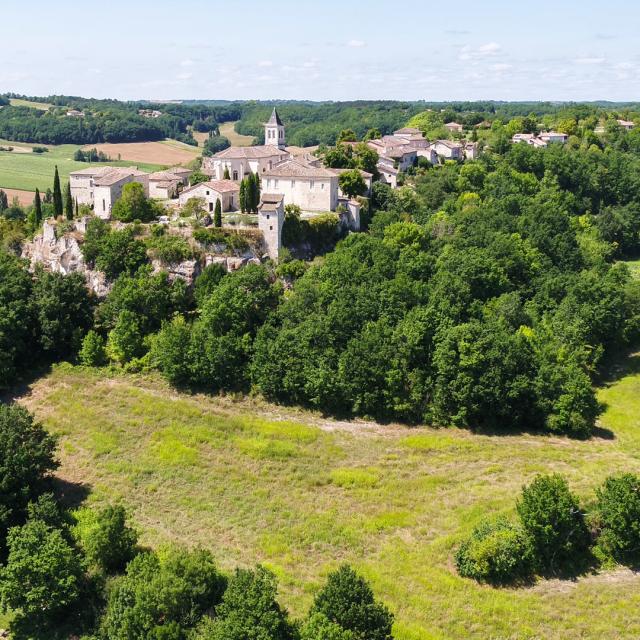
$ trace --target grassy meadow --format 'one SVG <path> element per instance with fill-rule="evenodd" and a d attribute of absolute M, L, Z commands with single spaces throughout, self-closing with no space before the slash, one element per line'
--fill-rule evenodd
<path fill-rule="evenodd" d="M 20 153 L 4 151 L 0 151 L 0 188 L 9 188 L 27 191 L 33 191 L 37 188 L 44 192 L 48 188 L 52 188 L 55 164 L 60 172 L 61 181 L 66 181 L 70 172 L 86 168 L 93 165 L 73 160 L 73 155 L 78 148 L 78 145 L 66 145 L 47 146 L 48 152 L 39 154 L 33 153 Z M 143 170 L 154 171 L 160 169 L 163 165 L 128 161 L 115 161 L 108 164 L 119 166 L 137 166 Z M 34 146 L 46 146 L 0 140 L 0 146 L 9 146 L 26 148 L 30 149 Z"/>
<path fill-rule="evenodd" d="M 251 146 L 254 140 L 253 136 L 249 136 L 240 134 L 235 131 L 235 127 L 236 121 L 232 122 L 227 122 L 220 124 L 219 128 L 220 132 L 220 135 L 228 138 L 232 146 Z"/>
<path fill-rule="evenodd" d="M 513 514 L 516 495 L 536 474 L 557 471 L 566 475 L 573 489 L 588 500 L 607 474 L 622 471 L 640 472 L 640 354 L 630 355 L 598 393 L 606 407 L 600 436 L 586 442 L 528 434 L 493 436 L 452 429 L 410 428 L 328 420 L 319 415 L 267 405 L 258 400 L 178 394 L 155 376 L 134 376 L 60 365 L 32 385 L 21 400 L 60 440 L 61 479 L 88 492 L 88 504 L 121 501 L 128 506 L 146 544 L 154 546 L 176 542 L 210 548 L 224 568 L 263 562 L 279 575 L 282 602 L 295 614 L 303 615 L 327 572 L 341 562 L 350 562 L 362 572 L 396 615 L 395 635 L 400 640 L 478 638 L 506 639 L 631 638 L 640 636 L 640 576 L 625 569 L 614 569 L 568 581 L 540 581 L 530 588 L 506 589 L 479 585 L 456 574 L 452 557 L 458 544 L 485 514 Z"/>
<path fill-rule="evenodd" d="M 10 101 L 11 106 L 21 107 L 28 107 L 36 109 L 43 111 L 47 111 L 55 105 L 47 103 L 38 102 L 15 98 L 11 98 Z"/>

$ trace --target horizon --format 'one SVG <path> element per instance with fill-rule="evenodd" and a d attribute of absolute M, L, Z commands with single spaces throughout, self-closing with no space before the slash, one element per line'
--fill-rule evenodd
<path fill-rule="evenodd" d="M 152 3 L 145 0 L 133 6 L 114 0 L 108 10 L 96 5 L 83 6 L 81 11 L 69 0 L 50 5 L 38 0 L 31 5 L 39 13 L 37 22 L 16 0 L 7 0 L 2 9 L 7 29 L 0 44 L 0 54 L 5 62 L 0 70 L 0 91 L 42 96 L 58 94 L 126 100 L 333 101 L 383 100 L 441 102 L 491 100 L 501 102 L 640 102 L 640 55 L 633 31 L 640 17 L 640 8 L 615 0 L 604 7 L 593 0 L 587 0 L 577 10 L 567 4 L 540 0 L 535 16 L 529 7 L 514 7 L 503 0 L 493 0 L 480 7 L 467 0 L 452 8 L 410 0 L 399 10 L 378 0 L 367 3 L 365 14 L 358 2 L 326 1 L 310 20 L 308 7 L 290 0 L 274 0 L 266 6 L 252 0 L 245 3 L 241 12 L 226 3 L 186 0 L 177 7 L 167 0 Z"/>

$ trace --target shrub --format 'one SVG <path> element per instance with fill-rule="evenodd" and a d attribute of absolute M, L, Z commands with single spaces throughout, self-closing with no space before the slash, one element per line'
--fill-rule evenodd
<path fill-rule="evenodd" d="M 143 338 L 139 320 L 135 313 L 127 310 L 122 310 L 114 327 L 109 333 L 106 346 L 106 353 L 110 360 L 120 364 L 124 364 L 135 358 L 142 356 L 144 352 Z"/>
<path fill-rule="evenodd" d="M 54 626 L 57 621 L 62 621 L 71 607 L 77 602 L 80 596 L 83 582 L 83 571 L 80 557 L 65 539 L 60 530 L 54 529 L 41 520 L 34 520 L 21 527 L 15 527 L 10 530 L 7 540 L 9 551 L 7 562 L 0 574 L 0 594 L 3 605 L 18 612 L 18 621 L 28 623 L 31 628 L 38 631 Z"/>
<path fill-rule="evenodd" d="M 199 229 L 194 232 L 194 239 L 206 248 L 210 248 L 213 245 L 224 245 L 232 250 L 240 251 L 244 251 L 249 248 L 249 243 L 243 236 L 238 233 L 231 232 L 218 228 L 210 229 Z"/>
<path fill-rule="evenodd" d="M 175 264 L 193 258 L 193 252 L 187 241 L 183 238 L 178 236 L 165 234 L 161 236 L 151 238 L 147 243 L 152 257 L 160 261 L 165 264 Z"/>
<path fill-rule="evenodd" d="M 355 637 L 352 632 L 344 629 L 337 624 L 329 620 L 323 615 L 319 613 L 315 613 L 309 617 L 302 629 L 301 636 L 301 640 L 354 640 Z"/>
<path fill-rule="evenodd" d="M 49 473 L 57 468 L 58 464 L 54 459 L 55 439 L 45 431 L 41 425 L 35 422 L 27 410 L 17 405 L 0 405 L 0 541 L 4 538 L 6 527 L 22 523 L 28 503 L 38 497 Z"/>
<path fill-rule="evenodd" d="M 373 593 L 367 582 L 348 565 L 343 565 L 336 571 L 329 574 L 327 583 L 316 595 L 310 614 L 320 613 L 324 615 L 328 620 L 353 633 L 354 640 L 388 640 L 392 639 L 391 631 L 393 622 L 393 616 L 384 605 L 375 601 Z"/>
<path fill-rule="evenodd" d="M 143 242 L 135 238 L 134 231 L 131 227 L 117 231 L 109 232 L 99 241 L 98 252 L 95 262 L 96 269 L 104 272 L 108 280 L 114 280 L 122 273 L 132 274 L 141 266 L 147 262 L 146 246 Z"/>
<path fill-rule="evenodd" d="M 640 561 L 640 477 L 628 473 L 617 476 L 608 477 L 602 486 L 597 491 L 597 511 L 601 532 L 598 545 L 616 560 L 635 565 Z"/>
<path fill-rule="evenodd" d="M 222 598 L 222 603 L 216 608 L 216 620 L 204 625 L 197 637 L 202 640 L 246 640 L 250 638 L 264 640 L 293 640 L 295 636 L 294 626 L 289 621 L 287 612 L 281 608 L 276 599 L 277 591 L 277 582 L 275 576 L 263 567 L 259 566 L 254 570 L 236 569 Z"/>
<path fill-rule="evenodd" d="M 132 222 L 136 220 L 143 222 L 152 221 L 158 213 L 156 206 L 146 197 L 143 185 L 137 182 L 131 182 L 123 186 L 121 196 L 114 204 L 112 208 L 112 217 L 116 220 L 124 222 Z"/>
<path fill-rule="evenodd" d="M 522 528 L 503 519 L 483 522 L 474 529 L 469 539 L 464 542 L 457 551 L 455 559 L 459 574 L 483 582 L 501 584 L 527 580 L 533 574 L 534 562 L 533 550 L 531 541 Z"/>
<path fill-rule="evenodd" d="M 100 510 L 85 508 L 78 510 L 74 515 L 76 523 L 73 529 L 73 535 L 84 552 L 90 563 L 105 573 L 110 574 L 122 571 L 131 559 L 135 556 L 138 537 L 138 533 L 126 524 L 126 512 L 122 506 L 109 506 Z"/>
<path fill-rule="evenodd" d="M 537 563 L 541 569 L 546 571 L 569 570 L 574 569 L 582 563 L 590 543 L 590 535 L 578 502 L 569 489 L 565 479 L 557 474 L 544 476 L 539 476 L 529 485 L 523 488 L 521 499 L 517 502 L 517 510 L 524 528 L 532 540 Z"/>
<path fill-rule="evenodd" d="M 126 575 L 117 580 L 109 594 L 107 605 L 101 628 L 101 636 L 113 640 L 144 640 L 160 638 L 184 638 L 185 633 L 199 622 L 204 613 L 219 603 L 226 586 L 226 579 L 218 571 L 210 554 L 203 550 L 189 551 L 174 549 L 161 554 L 143 553 L 136 556 L 127 566 Z"/>
<path fill-rule="evenodd" d="M 105 341 L 103 337 L 92 329 L 86 335 L 83 340 L 79 355 L 80 362 L 85 366 L 98 367 L 103 366 L 107 361 L 105 349 Z"/>
<path fill-rule="evenodd" d="M 209 264 L 196 279 L 194 285 L 194 296 L 198 307 L 201 307 L 206 299 L 216 288 L 222 279 L 227 273 L 226 269 L 220 264 Z"/>

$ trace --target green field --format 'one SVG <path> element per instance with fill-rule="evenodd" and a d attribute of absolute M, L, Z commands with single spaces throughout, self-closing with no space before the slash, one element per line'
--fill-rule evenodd
<path fill-rule="evenodd" d="M 91 164 L 74 161 L 72 156 L 79 147 L 76 145 L 48 146 L 49 152 L 40 154 L 28 153 L 0 152 L 0 187 L 32 191 L 38 188 L 42 191 L 52 187 L 53 182 L 54 168 L 57 164 L 60 174 L 61 180 L 66 181 L 70 172 L 92 166 Z M 122 161 L 114 161 L 108 163 L 113 166 L 137 166 L 143 170 L 150 171 L 155 171 L 161 168 L 161 165 Z M 0 146 L 18 146 L 30 148 L 34 146 L 33 144 L 21 143 L 0 140 Z"/>
<path fill-rule="evenodd" d="M 122 500 L 130 509 L 147 545 L 177 542 L 211 548 L 224 568 L 262 561 L 280 577 L 282 601 L 298 616 L 304 613 L 327 571 L 346 560 L 362 571 L 396 615 L 395 635 L 399 640 L 476 638 L 545 639 L 592 638 L 634 638 L 640 636 L 640 576 L 624 568 L 582 577 L 576 581 L 541 581 L 529 589 L 496 589 L 457 577 L 451 556 L 477 521 L 488 514 L 513 513 L 515 499 L 522 485 L 539 473 L 560 472 L 567 476 L 573 489 L 588 500 L 607 474 L 623 471 L 640 472 L 640 354 L 626 358 L 617 380 L 601 388 L 600 399 L 608 406 L 600 424 L 614 434 L 585 442 L 526 434 L 509 436 L 474 435 L 457 429 L 422 429 L 330 421 L 313 414 L 273 407 L 256 400 L 194 396 L 177 393 L 153 376 L 126 376 L 62 365 L 34 384 L 23 401 L 60 439 L 61 478 L 90 489 L 90 504 Z"/>
<path fill-rule="evenodd" d="M 23 99 L 11 98 L 9 103 L 13 106 L 22 106 L 34 108 L 39 110 L 46 111 L 55 105 L 49 103 L 45 103 L 29 101 Z"/>

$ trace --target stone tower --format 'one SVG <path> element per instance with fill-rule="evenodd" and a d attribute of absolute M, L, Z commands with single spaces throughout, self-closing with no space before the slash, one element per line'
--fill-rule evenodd
<path fill-rule="evenodd" d="M 286 145 L 285 138 L 285 128 L 279 116 L 275 107 L 269 120 L 265 125 L 265 145 L 275 146 L 281 150 L 284 150 Z"/>
<path fill-rule="evenodd" d="M 259 228 L 262 232 L 268 255 L 273 260 L 277 260 L 279 256 L 279 252 L 282 246 L 282 230 L 284 223 L 285 216 L 284 209 L 284 196 L 281 194 L 262 194 L 261 202 L 258 213 L 258 222 Z"/>

